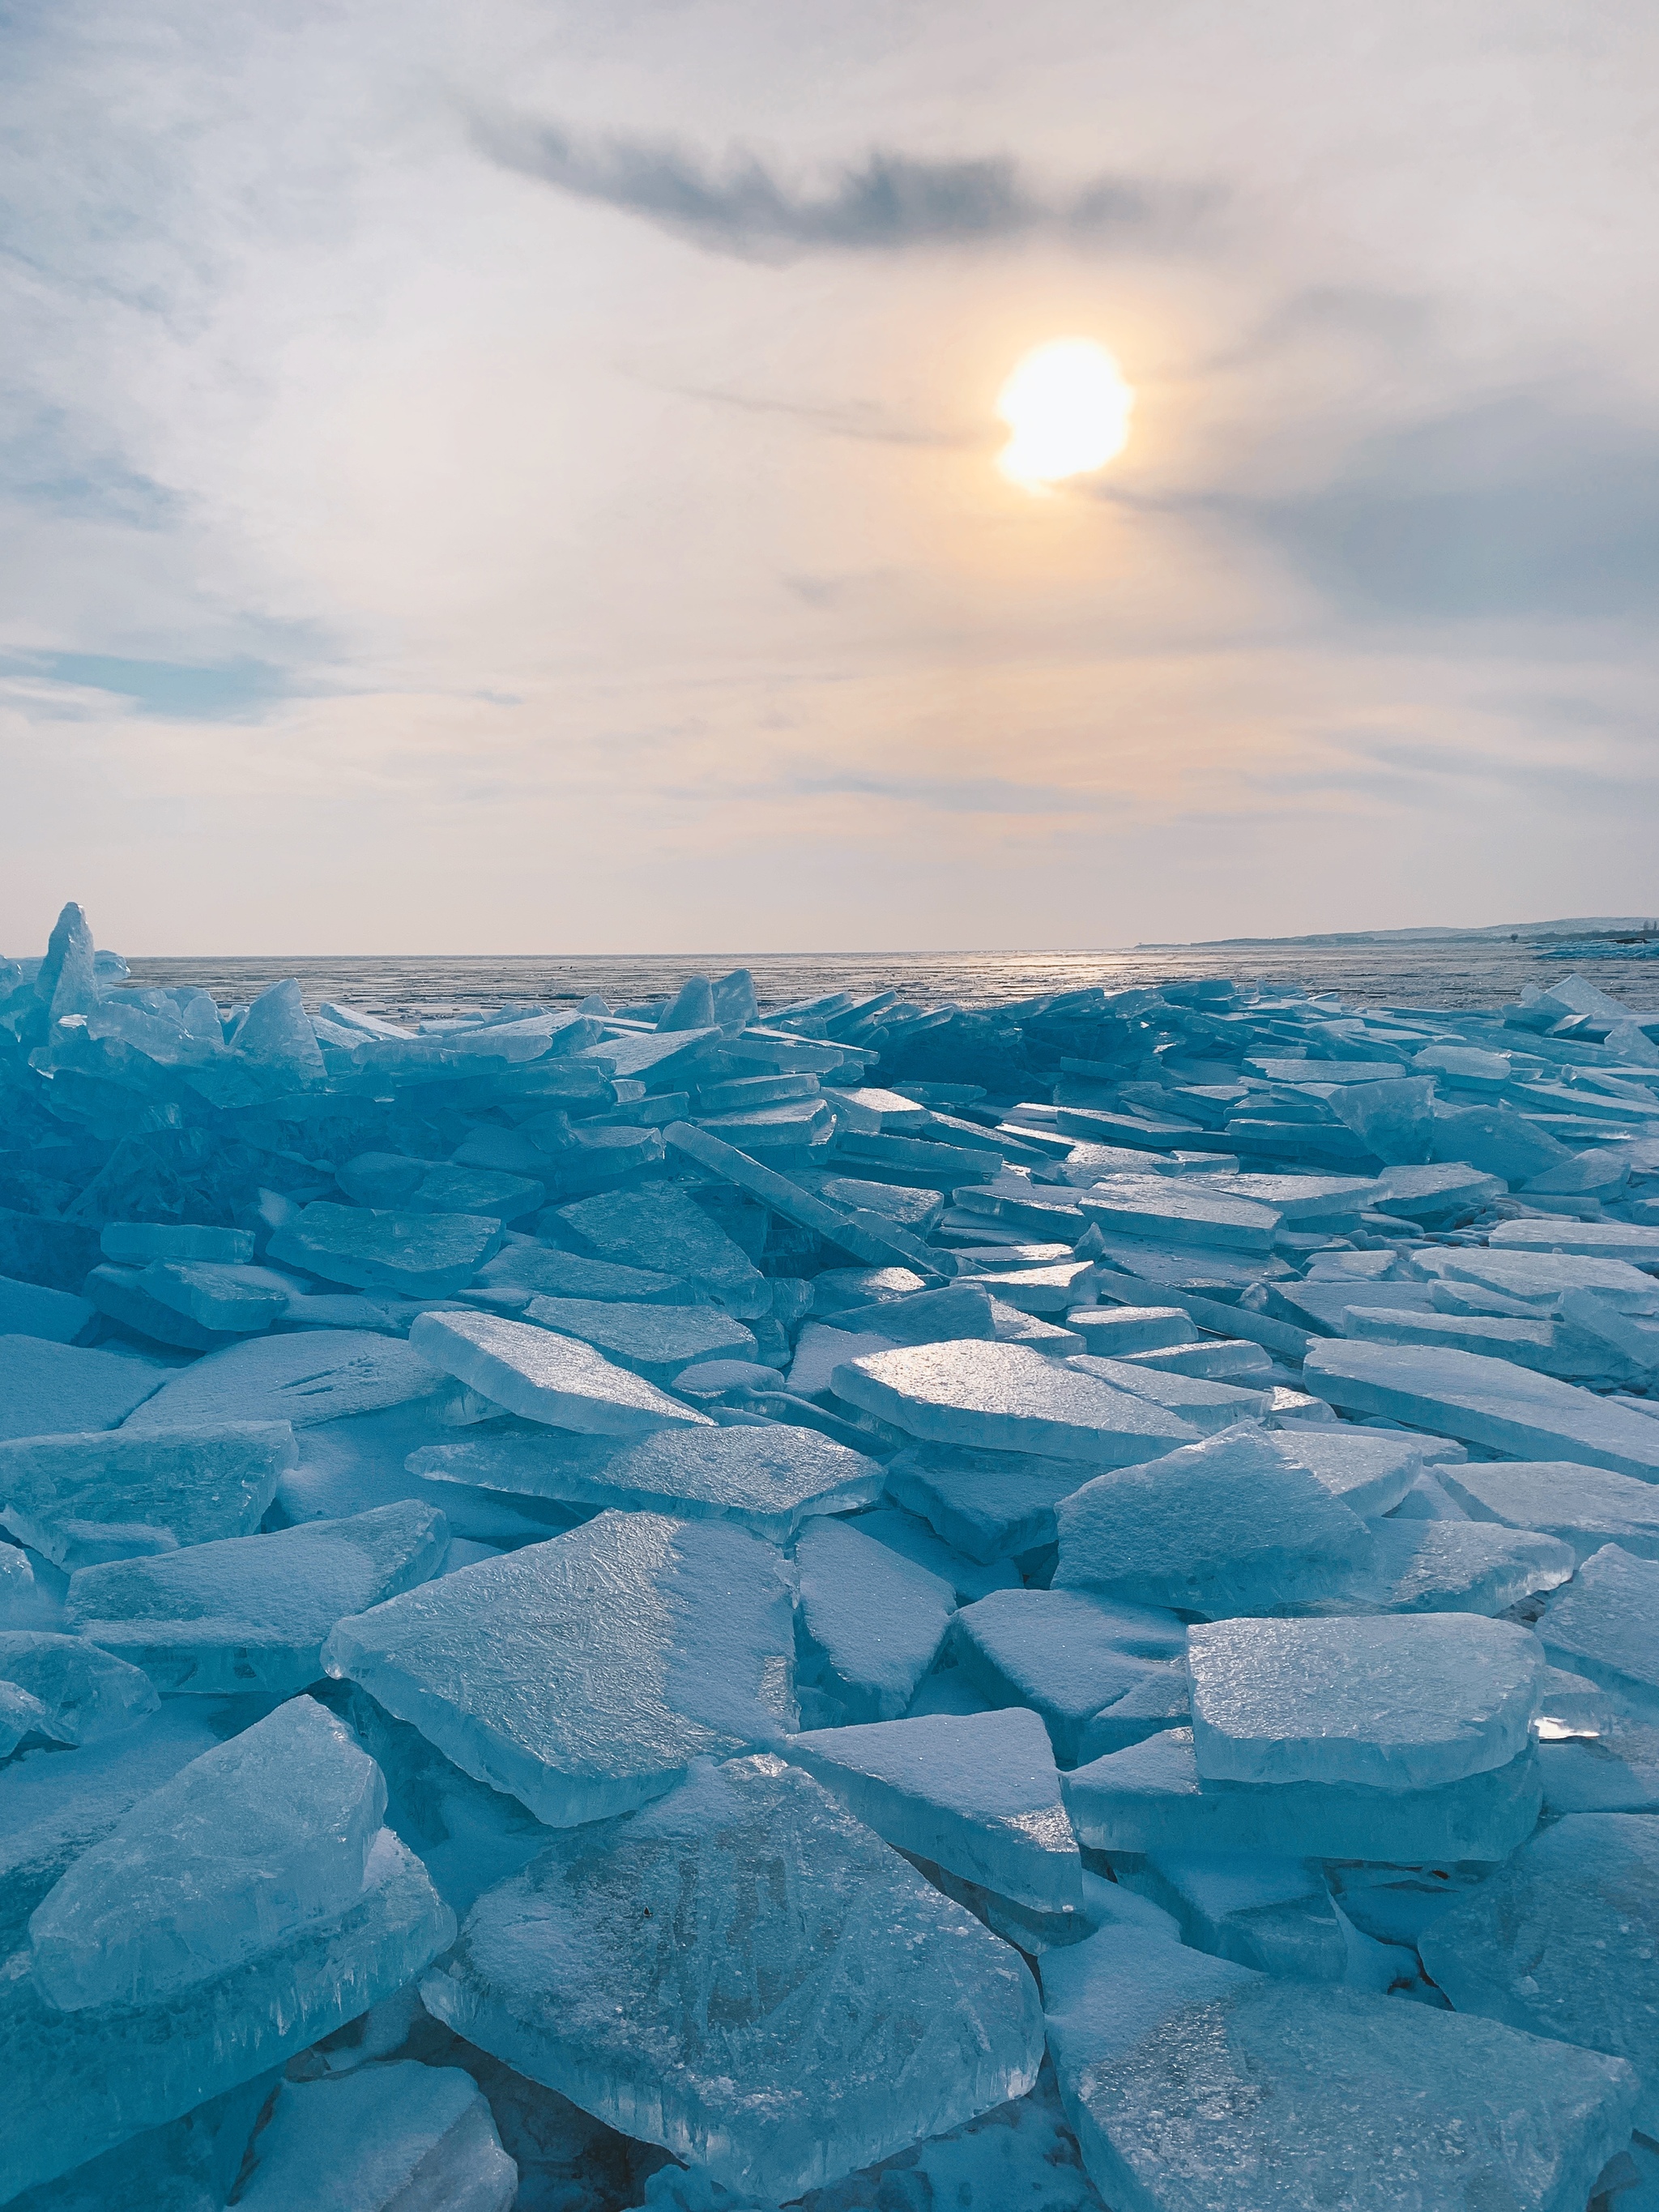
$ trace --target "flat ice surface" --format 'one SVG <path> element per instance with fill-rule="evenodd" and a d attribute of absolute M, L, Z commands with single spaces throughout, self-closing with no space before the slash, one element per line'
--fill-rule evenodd
<path fill-rule="evenodd" d="M 1559 2052 L 1485 2021 L 1358 1992 L 1278 1981 L 1131 1926 L 1115 1925 L 1043 1962 L 1048 2033 L 1066 2108 L 1092 2179 L 1116 2212 L 1323 2212 L 1338 2206 L 1372 2212 L 1443 2212 L 1490 2204 L 1506 2212 L 1581 2212 L 1593 2184 L 1629 2128 L 1633 2085 L 1629 2069 L 1588 2051 Z"/>
<path fill-rule="evenodd" d="M 1370 1529 L 1299 1462 L 1290 1446 L 1254 1424 L 1242 1424 L 1149 1463 L 1100 1474 L 1056 1507 L 1060 1556 L 1054 1579 L 1056 1589 L 1086 1589 L 1136 1603 L 1181 1609 L 1214 1618 L 1320 1599 L 1370 1563 L 1375 1547 Z"/>
<path fill-rule="evenodd" d="M 1545 1220 L 1520 1219 L 1500 1222 L 1492 1231 L 1489 1243 L 1495 1250 L 1540 1251 L 1622 1261 L 1642 1267 L 1659 1263 L 1659 1227 L 1607 1221 L 1578 1222 L 1559 1217 Z"/>
<path fill-rule="evenodd" d="M 1520 1459 L 1577 1461 L 1659 1482 L 1659 1424 L 1566 1382 L 1466 1351 L 1322 1340 L 1310 1344 L 1303 1371 L 1307 1389 L 1346 1412 L 1376 1414 Z"/>
<path fill-rule="evenodd" d="M 328 1672 L 356 1681 L 389 1712 L 416 1727 L 466 1774 L 517 1797 L 550 1826 L 570 1826 L 636 1808 L 672 1787 L 693 1759 L 774 1741 L 797 1723 L 790 1683 L 794 1638 L 784 1564 L 775 1549 L 729 1522 L 678 1521 L 658 1514 L 606 1512 L 564 1536 L 467 1567 L 338 1626 L 325 1651 Z"/>
<path fill-rule="evenodd" d="M 410 1332 L 410 1350 L 501 1407 L 525 1419 L 589 1433 L 638 1438 L 674 1424 L 704 1426 L 708 1418 L 679 1403 L 641 1377 L 617 1366 L 585 1342 L 527 1324 L 483 1313 L 426 1313 L 415 1321 Z"/>
<path fill-rule="evenodd" d="M 1091 1726 L 1097 1717 L 1163 1677 L 1170 1664 L 1184 1661 L 1186 1632 L 1174 1613 L 1115 1603 L 1079 1592 L 1022 1589 L 992 1593 L 957 1613 L 951 1638 L 959 1669 L 994 1707 L 1029 1706 L 1039 1714 L 1048 1729 L 1056 1757 L 1067 1765 L 1098 1753 Z"/>
<path fill-rule="evenodd" d="M 1194 1739 L 1198 1771 L 1207 1782 L 1346 1784 L 1403 1790 L 1425 1789 L 1505 1765 L 1524 1751 L 1541 1688 L 1542 1657 L 1536 1638 L 1512 1624 L 1462 1615 L 1307 1621 L 1228 1620 L 1192 1627 L 1187 1638 Z"/>
<path fill-rule="evenodd" d="M 1425 1967 L 1460 2013 L 1481 2014 L 1537 2036 L 1625 2057 L 1642 2076 L 1642 2092 L 1633 2124 L 1651 2136 L 1659 2114 L 1659 1819 L 1638 1814 L 1587 1813 L 1569 1815 L 1547 1826 L 1484 1884 L 1431 1923 L 1420 1942 Z"/>
<path fill-rule="evenodd" d="M 1565 1292 L 1588 1288 L 1618 1310 L 1650 1311 L 1659 1300 L 1659 1282 L 1625 1260 L 1490 1246 L 1485 1249 L 1439 1250 L 1431 1255 L 1436 1272 L 1443 1279 L 1481 1285 L 1528 1304 L 1547 1307 Z"/>
<path fill-rule="evenodd" d="M 757 1346 L 752 1332 L 714 1306 L 642 1304 L 571 1297 L 536 1296 L 525 1310 L 528 1320 L 539 1327 L 578 1340 L 595 1348 L 617 1364 L 659 1384 L 672 1383 L 684 1368 L 699 1360 L 718 1358 L 754 1359 Z"/>
<path fill-rule="evenodd" d="M 166 1548 L 168 1536 L 179 1547 L 248 1534 L 257 1529 L 283 1474 L 299 1456 L 289 1423 L 238 1421 L 167 1431 L 102 1431 L 0 1442 L 0 1523 L 56 1565 L 70 1568 L 97 1560 Z"/>
<path fill-rule="evenodd" d="M 453 1954 L 422 1984 L 427 2008 L 472 2042 L 636 2137 L 659 2142 L 740 2194 L 789 2199 L 1030 2090 L 1042 2051 L 1036 1984 L 1018 1954 L 935 1890 L 800 1770 L 764 1754 L 703 1770 L 635 1817 L 562 1837 L 522 1873 L 479 1899 Z"/>
<path fill-rule="evenodd" d="M 797 1395 L 818 1399 L 830 1391 L 835 1375 L 854 1359 L 899 1348 L 896 1339 L 870 1329 L 848 1330 L 809 1320 L 798 1338 L 787 1372 L 788 1388 Z"/>
<path fill-rule="evenodd" d="M 385 1506 L 341 1520 L 309 1522 L 283 1531 L 205 1544 L 149 1558 L 125 1559 L 79 1570 L 70 1579 L 66 1614 L 76 1632 L 140 1666 L 162 1691 L 208 1696 L 255 1688 L 289 1694 L 320 1678 L 322 1647 L 335 1623 L 424 1581 L 441 1571 L 449 1539 L 445 1516 L 436 1508 L 412 1502 Z"/>
<path fill-rule="evenodd" d="M 404 2060 L 364 2066 L 315 2081 L 285 2081 L 252 2147 L 255 2164 L 236 2201 L 247 2212 L 511 2212 L 519 2188 L 519 2169 L 502 2148 L 489 2104 L 470 2073 Z"/>
<path fill-rule="evenodd" d="M 276 1231 L 267 1249 L 271 1261 L 298 1267 L 328 1282 L 420 1297 L 445 1297 L 465 1287 L 501 1244 L 501 1221 L 490 1217 L 455 1213 L 422 1214 L 376 1211 L 319 1200 L 305 1207 L 297 1220 Z"/>
<path fill-rule="evenodd" d="M 124 1734 L 157 1710 L 160 1699 L 148 1677 L 139 1669 L 76 1637 L 38 1631 L 0 1631 L 0 1684 L 14 1684 L 40 1703 L 61 1741 L 85 1747 Z"/>
<path fill-rule="evenodd" d="M 145 1360 L 25 1335 L 3 1335 L 0 1337 L 0 1440 L 75 1431 L 114 1429 L 161 1388 L 171 1370 Z"/>
<path fill-rule="evenodd" d="M 1168 1728 L 1065 1775 L 1061 1788 L 1079 1843 L 1103 1850 L 1142 1853 L 1168 1850 L 1263 1853 L 1409 1864 L 1503 1860 L 1532 1832 L 1538 1817 L 1542 1794 L 1535 1760 L 1529 1750 L 1504 1767 L 1419 1791 L 1313 1782 L 1261 1785 L 1200 1782 L 1190 1728 Z"/>
<path fill-rule="evenodd" d="M 1199 1331 L 1182 1309 L 1170 1307 L 1106 1306 L 1073 1310 L 1068 1324 L 1085 1337 L 1089 1352 L 1103 1358 L 1118 1359 L 1129 1353 L 1198 1342 Z"/>
<path fill-rule="evenodd" d="M 813 1680 L 847 1707 L 850 1718 L 860 1721 L 894 1720 L 902 1715 L 939 1650 L 956 1609 L 951 1585 L 858 1529 L 821 1516 L 803 1528 L 795 1550 L 799 1599 L 799 1628 L 813 1665 Z"/>
<path fill-rule="evenodd" d="M 441 1374 L 402 1340 L 358 1329 L 315 1330 L 248 1340 L 210 1353 L 187 1367 L 169 1372 L 153 1398 L 148 1398 L 125 1424 L 130 1431 L 185 1427 L 232 1421 L 289 1421 L 296 1430 L 432 1395 L 441 1386 Z"/>
<path fill-rule="evenodd" d="M 1155 1457 L 1194 1438 L 1189 1426 L 1163 1409 L 1082 1375 L 1024 1346 L 989 1342 L 957 1342 L 895 1350 L 854 1360 L 834 1371 L 836 1394 L 923 1441 L 1028 1451 L 1099 1467 L 1123 1466 Z"/>
<path fill-rule="evenodd" d="M 1587 1676 L 1612 1694 L 1617 1702 L 1639 1717 L 1659 1720 L 1659 1562 L 1633 1556 L 1615 1544 L 1606 1545 L 1586 1559 L 1572 1582 L 1551 1598 L 1538 1624 L 1538 1635 L 1553 1664 Z"/>
<path fill-rule="evenodd" d="M 64 2011 L 114 2003 L 148 2005 L 200 1984 L 290 1938 L 308 1923 L 338 1911 L 361 1892 L 369 1852 L 381 1828 L 386 1794 L 380 1772 L 339 1721 L 309 1698 L 298 1698 L 190 1764 L 120 1818 L 112 1832 L 78 1857 L 31 1916 L 33 1973 L 47 1999 Z"/>
<path fill-rule="evenodd" d="M 1474 1519 L 1551 1534 L 1571 1545 L 1580 1564 L 1608 1541 L 1634 1556 L 1659 1560 L 1659 1487 L 1632 1477 L 1571 1461 L 1528 1462 L 1475 1462 L 1437 1470 L 1437 1480 Z"/>
<path fill-rule="evenodd" d="M 1015 1708 L 964 1717 L 942 1715 L 808 1732 L 788 1739 L 782 1755 L 804 1767 L 886 1841 L 1014 1900 L 1048 1913 L 1082 1908 L 1081 1862 L 1064 1806 L 1047 1730 L 1035 1711 Z"/>

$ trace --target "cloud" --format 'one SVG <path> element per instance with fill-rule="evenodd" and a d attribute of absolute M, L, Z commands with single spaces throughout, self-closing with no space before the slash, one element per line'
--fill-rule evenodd
<path fill-rule="evenodd" d="M 1516 394 L 1477 404 L 1383 434 L 1363 444 L 1329 483 L 1304 494 L 1221 501 L 1263 534 L 1348 614 L 1360 618 L 1437 622 L 1453 619 L 1650 620 L 1659 591 L 1659 426 L 1564 406 L 1548 395 Z"/>
<path fill-rule="evenodd" d="M 620 136 L 580 141 L 555 124 L 483 112 L 472 117 L 473 141 L 490 160 L 574 195 L 627 211 L 712 250 L 751 258 L 784 260 L 816 252 L 890 252 L 918 247 L 985 243 L 1047 231 L 1086 238 L 1144 237 L 1197 217 L 1212 196 L 1189 189 L 1152 189 L 1123 179 L 1103 175 L 1070 195 L 1046 196 L 1006 155 L 934 161 L 878 149 L 832 173 L 816 188 L 786 181 L 753 154 L 736 150 L 720 166 L 672 143 Z"/>
<path fill-rule="evenodd" d="M 283 670 L 246 657 L 220 665 L 199 665 L 70 652 L 29 653 L 8 665 L 0 661 L 0 678 L 19 679 L 48 709 L 60 701 L 72 708 L 84 704 L 87 692 L 119 699 L 135 714 L 174 720 L 222 721 L 260 714 L 294 694 L 295 687 Z M 42 695 L 35 686 L 49 687 Z"/>

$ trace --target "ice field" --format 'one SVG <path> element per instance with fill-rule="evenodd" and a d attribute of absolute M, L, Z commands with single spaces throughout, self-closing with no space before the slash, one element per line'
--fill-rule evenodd
<path fill-rule="evenodd" d="M 1204 975 L 983 1005 L 842 992 L 763 1010 L 744 969 L 642 1003 L 509 1003 L 401 1023 L 277 981 L 240 1006 L 188 983 L 137 984 L 68 906 L 43 957 L 0 963 L 0 2193 L 19 2212 L 1659 2212 L 1659 1023 L 1560 964 L 1507 1005 L 1432 1011 Z"/>

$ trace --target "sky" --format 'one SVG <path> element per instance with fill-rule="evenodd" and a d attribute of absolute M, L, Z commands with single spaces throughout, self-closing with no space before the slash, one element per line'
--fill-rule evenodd
<path fill-rule="evenodd" d="M 1645 910 L 1656 902 L 1655 604 L 1659 577 L 1659 24 L 1613 0 L 0 0 L 0 949 L 33 952 L 66 898 L 128 953 L 568 952 L 1061 947 Z M 1109 348 L 1137 395 L 1128 446 L 1109 466 L 1038 496 L 999 471 L 998 392 L 1031 348 L 1081 336 Z"/>

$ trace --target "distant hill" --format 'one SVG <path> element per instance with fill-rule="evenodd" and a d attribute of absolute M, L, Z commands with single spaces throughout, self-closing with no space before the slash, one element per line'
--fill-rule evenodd
<path fill-rule="evenodd" d="M 1199 940 L 1183 946 L 1163 942 L 1142 942 L 1133 949 L 1143 951 L 1278 945 L 1313 947 L 1504 939 L 1574 939 L 1586 936 L 1635 934 L 1656 927 L 1654 916 L 1623 917 L 1601 916 L 1503 924 L 1472 928 L 1438 927 L 1322 933 L 1280 937 L 1237 937 L 1217 940 Z"/>

